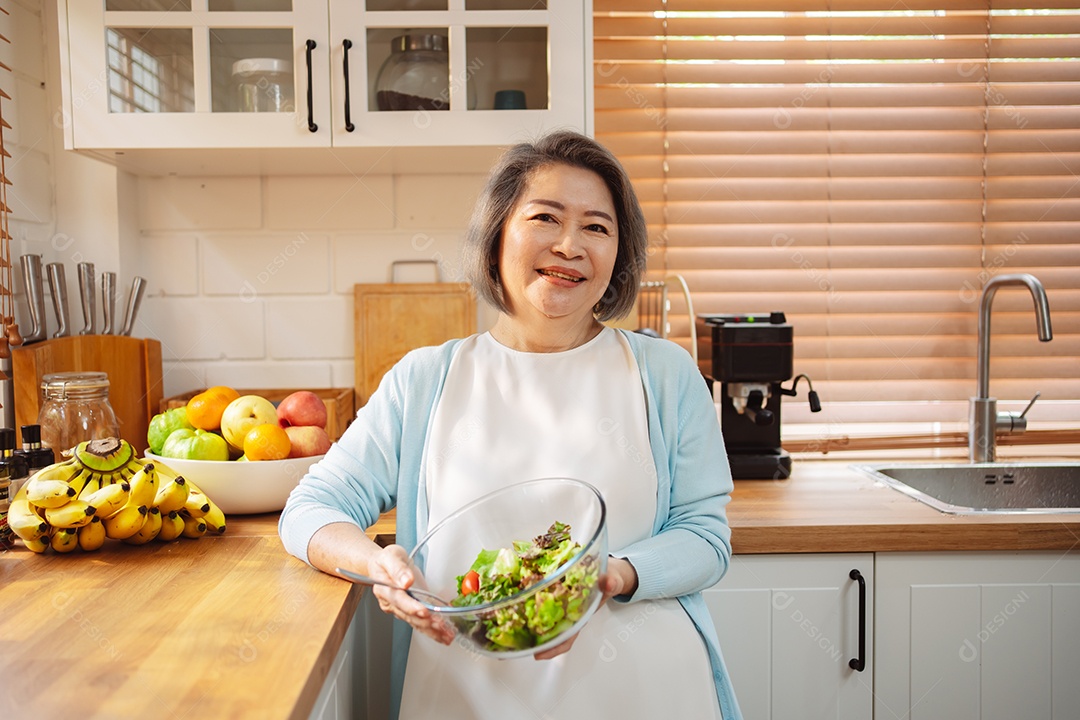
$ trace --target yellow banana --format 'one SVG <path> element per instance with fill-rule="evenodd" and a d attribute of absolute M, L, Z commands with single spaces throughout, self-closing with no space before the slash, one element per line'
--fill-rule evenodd
<path fill-rule="evenodd" d="M 28 479 L 38 478 L 45 479 L 61 480 L 65 482 L 70 482 L 82 469 L 81 465 L 74 459 L 69 459 L 64 461 L 54 463 L 45 467 L 36 470 Z"/>
<path fill-rule="evenodd" d="M 88 468 L 83 468 L 68 482 L 74 489 L 77 495 L 82 492 L 85 486 L 92 480 L 94 475 L 93 471 Z"/>
<path fill-rule="evenodd" d="M 25 483 L 19 490 L 10 504 L 7 517 L 8 524 L 12 531 L 28 544 L 44 536 L 47 544 L 50 527 L 44 519 L 29 502 L 26 493 Z"/>
<path fill-rule="evenodd" d="M 164 516 L 173 511 L 178 511 L 183 508 L 189 494 L 189 488 L 185 479 L 181 475 L 165 481 L 158 490 L 153 503 Z"/>
<path fill-rule="evenodd" d="M 200 518 L 205 516 L 210 511 L 211 507 L 208 497 L 192 483 L 188 480 L 189 493 L 183 508 L 189 516 L 196 518 Z"/>
<path fill-rule="evenodd" d="M 100 475 L 91 471 L 90 480 L 85 484 L 79 493 L 78 499 L 87 500 L 89 496 L 99 490 L 102 486 Z"/>
<path fill-rule="evenodd" d="M 104 521 L 107 537 L 114 539 L 125 539 L 137 533 L 145 523 L 148 513 L 147 507 L 144 505 L 136 506 L 129 503 Z"/>
<path fill-rule="evenodd" d="M 155 538 L 159 533 L 163 526 L 162 517 L 157 507 L 149 509 L 143 526 L 133 535 L 123 540 L 126 544 L 141 545 L 149 542 Z"/>
<path fill-rule="evenodd" d="M 48 534 L 46 534 L 33 540 L 24 540 L 25 546 L 30 550 L 36 553 L 43 553 L 51 546 L 51 539 Z"/>
<path fill-rule="evenodd" d="M 62 507 L 56 508 L 46 508 L 45 513 L 45 520 L 55 528 L 66 529 L 78 528 L 89 524 L 96 512 L 95 508 L 85 501 L 81 500 L 72 500 Z"/>
<path fill-rule="evenodd" d="M 206 524 L 208 530 L 217 534 L 223 534 L 226 529 L 226 519 L 224 514 L 217 505 L 208 499 L 208 503 L 210 507 L 209 511 L 202 518 Z"/>
<path fill-rule="evenodd" d="M 180 477 L 178 473 L 170 467 L 166 463 L 154 462 L 160 476 L 169 479 L 174 479 Z M 151 462 L 146 460 L 142 460 L 142 463 Z"/>
<path fill-rule="evenodd" d="M 187 516 L 183 516 L 185 528 L 181 534 L 185 537 L 195 539 L 202 537 L 205 533 L 207 527 L 205 522 L 200 518 Z"/>
<path fill-rule="evenodd" d="M 172 511 L 162 517 L 162 526 L 158 534 L 156 539 L 166 542 L 172 541 L 178 538 L 183 532 L 185 528 L 184 518 L 176 511 Z"/>
<path fill-rule="evenodd" d="M 148 463 L 139 469 L 129 482 L 131 489 L 128 504 L 140 506 L 152 507 L 158 488 L 158 477 L 156 468 L 153 463 Z"/>
<path fill-rule="evenodd" d="M 41 508 L 56 508 L 66 504 L 76 497 L 76 490 L 65 480 L 45 478 L 35 475 L 25 483 L 28 501 Z"/>
<path fill-rule="evenodd" d="M 84 551 L 93 551 L 102 547 L 106 538 L 105 526 L 100 518 L 96 516 L 91 519 L 90 524 L 84 526 L 78 530 L 78 545 Z"/>
<path fill-rule="evenodd" d="M 117 483 L 115 484 L 107 484 L 85 498 L 86 502 L 95 508 L 97 517 L 106 519 L 122 508 L 127 503 L 131 487 L 126 483 Z"/>
<path fill-rule="evenodd" d="M 51 546 L 56 552 L 61 553 L 71 552 L 78 544 L 78 530 L 75 528 L 63 528 L 56 531 L 53 536 L 51 542 Z"/>

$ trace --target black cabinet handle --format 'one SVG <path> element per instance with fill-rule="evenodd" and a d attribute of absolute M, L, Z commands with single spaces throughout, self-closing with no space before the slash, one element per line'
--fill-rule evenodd
<path fill-rule="evenodd" d="M 345 128 L 347 132 L 354 132 L 355 126 L 351 121 L 350 85 L 349 76 L 349 51 L 353 45 L 351 39 L 343 39 L 343 61 L 344 83 L 345 88 L 344 93 L 344 106 Z"/>
<path fill-rule="evenodd" d="M 307 110 L 308 118 L 307 122 L 309 131 L 313 133 L 317 132 L 318 127 L 313 118 L 313 101 L 312 78 L 312 52 L 316 45 L 316 41 L 309 39 L 306 42 L 307 87 Z"/>
<path fill-rule="evenodd" d="M 856 671 L 861 672 L 865 670 L 865 653 L 866 633 L 866 585 L 865 578 L 858 569 L 852 569 L 849 574 L 850 578 L 857 581 L 859 586 L 859 612 L 858 645 L 858 657 L 849 660 L 849 666 Z"/>

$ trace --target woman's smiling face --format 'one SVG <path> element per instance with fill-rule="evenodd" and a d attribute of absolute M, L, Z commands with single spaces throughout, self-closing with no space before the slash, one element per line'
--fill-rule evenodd
<path fill-rule="evenodd" d="M 593 323 L 593 308 L 608 289 L 618 250 L 618 224 L 611 194 L 601 177 L 592 171 L 563 164 L 551 164 L 534 170 L 503 228 L 499 270 L 505 300 L 514 319 L 526 322 L 539 316 L 580 321 L 584 325 Z"/>

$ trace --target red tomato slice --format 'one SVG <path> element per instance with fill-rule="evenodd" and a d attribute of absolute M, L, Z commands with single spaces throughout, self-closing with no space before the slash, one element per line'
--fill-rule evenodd
<path fill-rule="evenodd" d="M 464 576 L 461 583 L 461 595 L 465 596 L 476 592 L 479 590 L 480 584 L 479 576 L 476 571 L 470 570 Z"/>

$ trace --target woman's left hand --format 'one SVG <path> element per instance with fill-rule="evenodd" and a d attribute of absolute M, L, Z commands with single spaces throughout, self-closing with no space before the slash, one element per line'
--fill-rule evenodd
<path fill-rule="evenodd" d="M 638 582 L 636 570 L 628 560 L 621 558 L 609 557 L 607 573 L 599 577 L 598 584 L 603 594 L 600 607 L 612 597 L 622 595 L 631 595 L 636 591 Z M 568 652 L 575 642 L 578 632 L 572 638 L 533 656 L 538 660 L 547 660 Z"/>

